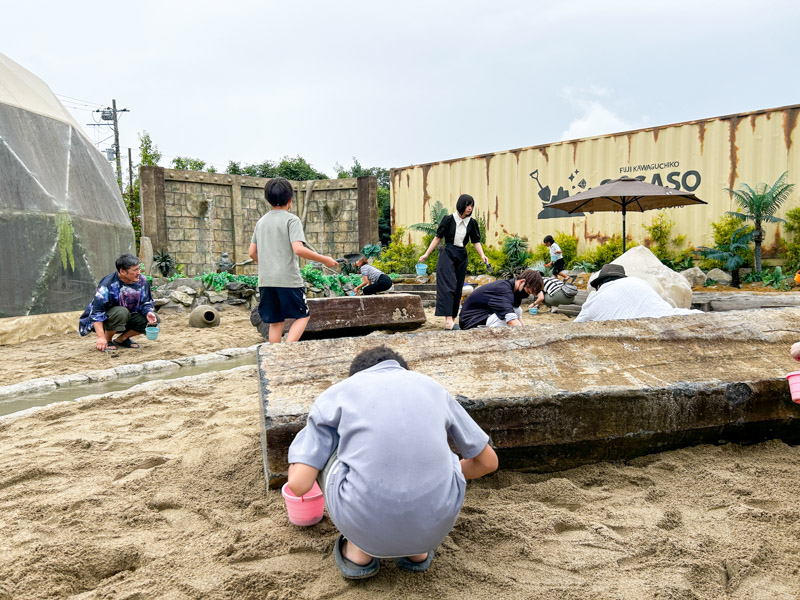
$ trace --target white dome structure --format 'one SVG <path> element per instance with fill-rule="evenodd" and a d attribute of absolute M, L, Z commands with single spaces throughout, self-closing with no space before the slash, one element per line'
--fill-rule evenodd
<path fill-rule="evenodd" d="M 0 52 L 0 261 L 4 282 L 0 289 L 0 317 L 79 310 L 87 305 L 100 278 L 114 270 L 114 261 L 120 254 L 134 251 L 134 233 L 112 167 L 44 82 Z"/>

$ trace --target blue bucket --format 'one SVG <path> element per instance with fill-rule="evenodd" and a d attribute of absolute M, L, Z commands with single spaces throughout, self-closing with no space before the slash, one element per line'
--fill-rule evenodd
<path fill-rule="evenodd" d="M 417 263 L 416 266 L 416 272 L 417 276 L 422 276 L 426 275 L 427 269 L 427 264 L 425 263 Z"/>

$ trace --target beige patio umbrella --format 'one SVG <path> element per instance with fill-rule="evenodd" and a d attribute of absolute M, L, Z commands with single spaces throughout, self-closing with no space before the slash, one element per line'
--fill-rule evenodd
<path fill-rule="evenodd" d="M 696 204 L 708 204 L 689 192 L 650 184 L 634 178 L 622 177 L 561 200 L 551 203 L 548 207 L 559 209 L 569 213 L 586 212 L 622 212 L 623 253 L 626 248 L 626 215 L 628 211 L 642 212 L 649 210 Z"/>

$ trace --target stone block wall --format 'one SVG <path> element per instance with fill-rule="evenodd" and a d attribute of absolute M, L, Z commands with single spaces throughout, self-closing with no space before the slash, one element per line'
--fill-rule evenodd
<path fill-rule="evenodd" d="M 155 252 L 168 251 L 177 263 L 183 264 L 187 275 L 192 276 L 208 271 L 216 271 L 220 255 L 226 251 L 233 263 L 245 261 L 256 221 L 270 208 L 264 197 L 264 186 L 268 179 L 225 174 L 174 170 L 157 167 L 141 167 L 142 235 L 149 237 Z M 377 220 L 377 181 L 373 176 L 361 178 L 291 182 L 295 191 L 292 212 L 305 219 L 304 228 L 308 242 L 320 253 L 338 257 L 378 241 Z M 244 274 L 257 274 L 256 265 L 239 268 Z"/>

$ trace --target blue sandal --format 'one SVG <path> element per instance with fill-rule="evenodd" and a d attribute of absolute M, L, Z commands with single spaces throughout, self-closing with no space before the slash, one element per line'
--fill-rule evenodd
<path fill-rule="evenodd" d="M 334 558 L 337 567 L 345 579 L 364 579 L 372 577 L 377 574 L 380 568 L 380 563 L 378 559 L 373 557 L 370 563 L 363 565 L 359 565 L 351 561 L 345 557 L 342 552 L 342 547 L 346 539 L 340 534 L 335 542 L 334 551 Z"/>
<path fill-rule="evenodd" d="M 408 557 L 396 558 L 396 566 L 400 569 L 411 572 L 422 572 L 428 569 L 430 566 L 434 557 L 434 551 L 430 550 L 425 560 L 418 562 L 411 561 Z"/>

